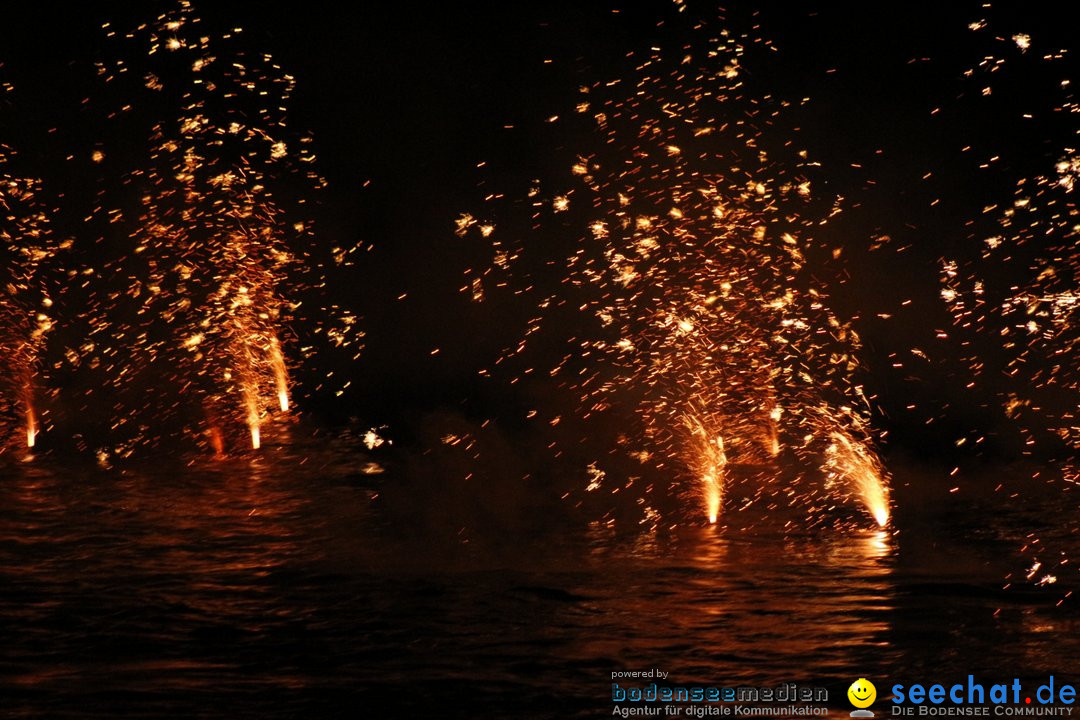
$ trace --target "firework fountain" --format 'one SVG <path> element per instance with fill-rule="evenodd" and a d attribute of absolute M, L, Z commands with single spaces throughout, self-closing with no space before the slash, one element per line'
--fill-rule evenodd
<path fill-rule="evenodd" d="M 816 256 L 839 256 L 841 249 L 823 248 L 814 238 L 815 228 L 839 211 L 838 200 L 814 199 L 811 177 L 816 164 L 792 141 L 777 141 L 776 117 L 786 103 L 748 93 L 742 67 L 749 48 L 769 43 L 697 26 L 701 44 L 628 56 L 635 66 L 630 77 L 584 86 L 570 121 L 595 141 L 568 164 L 570 184 L 546 191 L 537 180 L 520 199 L 493 192 L 484 211 L 463 215 L 457 222 L 458 235 L 478 237 L 490 247 L 490 263 L 469 269 L 463 289 L 479 302 L 503 291 L 532 302 L 533 313 L 524 336 L 494 363 L 513 382 L 541 369 L 578 401 L 574 419 L 591 435 L 602 422 L 626 424 L 614 440 L 619 452 L 646 468 L 674 470 L 680 494 L 716 523 L 735 468 L 768 468 L 791 479 L 783 494 L 816 514 L 850 498 L 861 502 L 877 523 L 886 525 L 890 513 L 886 476 L 872 446 L 867 400 L 855 379 L 859 341 L 853 329 L 829 310 L 825 287 L 806 269 Z M 566 326 L 574 329 L 564 354 L 549 366 L 535 367 L 530 347 Z M 585 493 L 605 487 L 604 459 L 611 449 L 600 448 Z M 610 483 L 612 493 L 625 492 L 635 481 Z M 554 414 L 548 425 L 566 424 L 566 418 Z M 640 500 L 649 514 L 648 486 Z"/>
<path fill-rule="evenodd" d="M 89 302 L 87 340 L 69 362 L 91 366 L 104 375 L 97 381 L 121 398 L 111 427 L 124 438 L 114 452 L 158 443 L 163 428 L 181 428 L 181 433 L 220 454 L 241 426 L 252 448 L 258 449 L 264 440 L 266 423 L 291 411 L 289 346 L 300 345 L 288 329 L 304 298 L 325 285 L 327 264 L 345 265 L 355 249 L 335 248 L 325 259 L 314 241 L 306 197 L 325 183 L 315 171 L 310 137 L 287 131 L 286 108 L 295 83 L 268 55 L 244 52 L 241 29 L 210 38 L 188 2 L 180 2 L 175 9 L 125 35 L 106 25 L 106 34 L 122 47 L 115 62 L 99 64 L 98 73 L 107 88 L 117 88 L 124 105 L 108 114 L 111 123 L 140 123 L 150 116 L 149 151 L 123 179 L 121 189 L 103 189 L 95 215 L 107 228 L 97 242 L 108 261 L 86 273 L 96 278 Z M 355 316 L 334 307 L 322 307 L 311 332 L 338 346 L 360 348 Z M 93 161 L 107 170 L 114 152 L 104 145 L 93 152 Z M 146 392 L 158 393 L 163 382 L 170 391 L 163 402 L 146 403 Z M 132 97 L 142 100 L 133 114 Z"/>
<path fill-rule="evenodd" d="M 61 247 L 50 230 L 50 212 L 39 199 L 41 190 L 40 181 L 9 174 L 8 169 L 14 152 L 0 144 L 0 241 L 3 245 L 3 283 L 0 287 L 0 345 L 4 359 L 1 400 L 6 421 L 14 417 L 23 445 L 33 448 L 42 427 L 41 413 L 35 401 L 43 349 L 47 335 L 54 325 L 49 313 L 52 306 L 47 284 L 43 279 L 45 264 Z M 5 436 L 13 435 L 5 427 Z"/>

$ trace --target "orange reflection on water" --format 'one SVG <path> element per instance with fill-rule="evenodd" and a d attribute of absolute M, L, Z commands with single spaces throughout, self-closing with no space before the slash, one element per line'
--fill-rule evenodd
<path fill-rule="evenodd" d="M 885 530 L 842 530 L 794 535 L 758 528 L 744 529 L 721 525 L 683 529 L 679 534 L 634 544 L 632 559 L 600 550 L 593 554 L 609 573 L 610 592 L 595 600 L 596 625 L 579 651 L 584 656 L 618 657 L 627 667 L 646 666 L 674 657 L 683 673 L 675 681 L 713 683 L 743 680 L 759 683 L 789 681 L 801 668 L 812 667 L 821 674 L 849 666 L 851 655 L 869 651 L 888 656 L 889 616 L 894 607 L 893 565 L 896 539 Z M 597 535 L 597 547 L 609 546 Z"/>

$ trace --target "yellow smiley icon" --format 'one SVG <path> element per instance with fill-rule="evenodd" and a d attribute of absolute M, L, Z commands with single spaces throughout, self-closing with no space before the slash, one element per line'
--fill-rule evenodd
<path fill-rule="evenodd" d="M 873 704 L 876 698 L 876 688 L 871 682 L 864 678 L 858 678 L 848 689 L 847 695 L 849 700 L 854 707 L 859 708 L 865 708 Z"/>

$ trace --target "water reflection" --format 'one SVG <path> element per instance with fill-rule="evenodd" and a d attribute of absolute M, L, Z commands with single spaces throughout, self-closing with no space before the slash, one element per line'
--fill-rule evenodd
<path fill-rule="evenodd" d="M 611 656 L 627 667 L 655 665 L 680 669 L 680 680 L 779 682 L 805 676 L 806 666 L 825 677 L 846 676 L 854 657 L 876 656 L 870 662 L 885 663 L 896 590 L 893 580 L 896 550 L 895 538 L 886 530 L 850 529 L 827 533 L 797 533 L 761 522 L 746 530 L 736 524 L 689 528 L 667 535 L 651 533 L 627 545 L 625 554 L 594 527 L 592 555 L 603 565 L 610 590 L 594 601 L 598 611 L 584 636 L 596 639 L 581 645 L 582 656 Z"/>
<path fill-rule="evenodd" d="M 66 694 L 167 693 L 202 691 L 259 676 L 258 665 L 274 657 L 283 628 L 303 628 L 318 610 L 319 595 L 305 588 L 303 573 L 320 568 L 344 513 L 362 537 L 370 497 L 360 492 L 338 456 L 296 455 L 295 448 L 269 448 L 262 454 L 221 460 L 191 459 L 162 466 L 130 464 L 107 470 L 95 465 L 38 458 L 34 464 L 5 467 L 0 485 L 0 630 L 6 642 L 0 653 L 0 677 L 5 685 L 23 689 L 48 706 Z M 278 668 L 265 677 L 277 687 L 304 687 L 312 683 L 312 675 Z"/>
<path fill-rule="evenodd" d="M 846 526 L 806 529 L 779 512 L 738 511 L 712 525 L 623 529 L 606 523 L 531 539 L 506 534 L 485 543 L 451 542 L 437 526 L 393 527 L 372 500 L 395 476 L 363 474 L 368 458 L 351 450 L 270 446 L 260 455 L 105 470 L 44 459 L 4 467 L 0 493 L 0 687 L 23 715 L 84 718 L 86 706 L 100 708 L 102 717 L 134 712 L 147 717 L 197 716 L 205 706 L 266 718 L 333 715 L 339 707 L 383 702 L 400 716 L 493 714 L 518 716 L 522 707 L 545 707 L 559 689 L 559 710 L 536 717 L 591 717 L 611 707 L 605 700 L 612 670 L 660 667 L 676 682 L 730 683 L 820 682 L 839 691 L 855 677 L 976 673 L 1013 666 L 1035 672 L 1063 672 L 1062 658 L 1074 657 L 1080 645 L 1076 611 L 1055 606 L 1063 588 L 1001 591 L 1001 568 L 988 563 L 986 543 L 945 542 L 956 521 L 895 531 Z M 981 509 L 979 532 L 1006 532 L 1016 518 Z M 461 682 L 472 688 L 476 700 L 466 708 L 457 702 Z"/>

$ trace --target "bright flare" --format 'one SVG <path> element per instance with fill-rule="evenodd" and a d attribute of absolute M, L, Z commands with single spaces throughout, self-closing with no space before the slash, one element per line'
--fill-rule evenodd
<path fill-rule="evenodd" d="M 284 412 L 289 411 L 289 401 L 287 371 L 281 347 L 280 342 L 276 336 L 271 336 L 271 363 L 274 374 L 280 410 Z"/>
<path fill-rule="evenodd" d="M 27 447 L 32 448 L 35 446 L 36 440 L 36 436 L 38 431 L 35 414 L 32 407 L 28 405 L 26 412 L 26 435 Z"/>
<path fill-rule="evenodd" d="M 721 435 L 710 436 L 700 418 L 686 416 L 684 422 L 690 432 L 693 444 L 697 446 L 697 473 L 701 480 L 706 513 L 710 523 L 716 524 L 722 502 L 726 473 L 727 458 L 723 439 Z"/>
<path fill-rule="evenodd" d="M 856 441 L 843 431 L 833 431 L 830 436 L 831 443 L 826 452 L 827 469 L 831 481 L 839 480 L 849 485 L 851 490 L 858 495 L 869 513 L 882 528 L 888 524 L 890 512 L 887 486 L 882 479 L 883 471 L 877 460 L 863 444 Z"/>
<path fill-rule="evenodd" d="M 260 417 L 258 395 L 248 382 L 243 385 L 243 396 L 246 409 L 246 414 L 247 424 L 250 432 L 252 449 L 258 450 L 261 444 L 260 433 Z"/>

